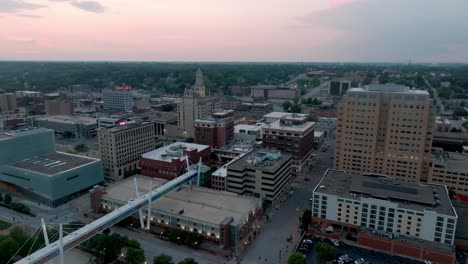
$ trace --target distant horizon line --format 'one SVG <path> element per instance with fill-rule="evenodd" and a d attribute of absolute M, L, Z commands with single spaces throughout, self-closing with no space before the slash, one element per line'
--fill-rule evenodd
<path fill-rule="evenodd" d="M 170 61 L 132 60 L 64 60 L 0 60 L 0 63 L 12 62 L 15 63 L 25 63 L 29 62 L 34 63 L 157 63 L 180 64 L 381 64 L 404 65 L 468 65 L 468 62 L 396 62 L 374 61 L 363 62 L 347 61 L 278 61 L 181 61 L 173 60 L 175 61 Z"/>

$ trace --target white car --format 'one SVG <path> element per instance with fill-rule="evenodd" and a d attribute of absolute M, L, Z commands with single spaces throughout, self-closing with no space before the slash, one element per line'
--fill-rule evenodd
<path fill-rule="evenodd" d="M 354 264 L 362 264 L 366 261 L 362 258 L 360 258 L 356 260 L 355 259 Z"/>

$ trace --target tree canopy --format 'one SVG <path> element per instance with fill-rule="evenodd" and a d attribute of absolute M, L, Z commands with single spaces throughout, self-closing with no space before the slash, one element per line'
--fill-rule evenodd
<path fill-rule="evenodd" d="M 302 254 L 297 252 L 290 255 L 287 261 L 287 264 L 307 264 L 307 260 L 305 256 Z"/>
<path fill-rule="evenodd" d="M 164 254 L 160 254 L 160 255 L 154 257 L 153 260 L 153 264 L 173 264 L 176 262 L 174 262 L 172 257 L 168 255 Z"/>

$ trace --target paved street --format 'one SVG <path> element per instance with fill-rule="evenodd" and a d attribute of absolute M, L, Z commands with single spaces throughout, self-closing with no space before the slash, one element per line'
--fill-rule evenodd
<path fill-rule="evenodd" d="M 436 105 L 439 109 L 439 112 L 445 112 L 445 107 L 438 95 L 438 93 L 437 88 L 436 90 L 424 76 L 423 78 L 427 86 L 431 89 L 433 93 L 434 99 L 436 101 Z"/>
<path fill-rule="evenodd" d="M 247 251 L 241 262 L 246 264 L 261 263 L 279 263 L 279 253 L 281 249 L 282 257 L 283 264 L 290 253 L 294 244 L 287 242 L 287 239 L 292 233 L 294 242 L 299 239 L 299 234 L 297 230 L 298 226 L 298 217 L 302 214 L 302 210 L 308 207 L 308 201 L 311 196 L 312 191 L 323 175 L 327 168 L 331 168 L 333 163 L 332 157 L 334 150 L 334 142 L 329 142 L 329 147 L 326 152 L 317 151 L 317 165 L 311 169 L 310 174 L 298 176 L 292 185 L 294 188 L 294 195 L 286 199 L 278 210 L 267 211 L 267 213 L 270 217 L 270 223 L 266 224 Z M 311 181 L 305 181 L 304 178 L 307 178 Z"/>

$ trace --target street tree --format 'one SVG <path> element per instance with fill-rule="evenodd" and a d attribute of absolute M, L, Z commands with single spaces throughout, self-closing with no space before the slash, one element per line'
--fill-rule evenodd
<path fill-rule="evenodd" d="M 12 198 L 10 194 L 6 194 L 4 199 L 5 203 L 5 204 L 10 205 L 12 202 Z"/>
<path fill-rule="evenodd" d="M 172 257 L 168 255 L 164 254 L 160 254 L 160 255 L 154 257 L 153 260 L 153 264 L 173 264 L 176 262 L 174 262 Z"/>
<path fill-rule="evenodd" d="M 307 264 L 307 260 L 305 256 L 302 254 L 297 252 L 290 255 L 287 261 L 287 264 Z"/>
<path fill-rule="evenodd" d="M 284 111 L 288 112 L 286 111 L 290 111 L 289 110 L 292 105 L 290 101 L 286 101 L 284 102 L 283 102 L 282 106 L 284 110 Z"/>
<path fill-rule="evenodd" d="M 145 257 L 143 249 L 129 248 L 128 249 L 124 258 L 125 263 L 128 264 L 140 264 L 145 263 Z"/>
<path fill-rule="evenodd" d="M 317 251 L 323 261 L 330 261 L 334 259 L 336 255 L 336 248 L 327 243 L 322 242 L 320 243 L 319 243 L 317 247 Z"/>
<path fill-rule="evenodd" d="M 199 263 L 192 258 L 186 258 L 181 261 L 177 263 L 179 264 L 197 264 Z"/>

